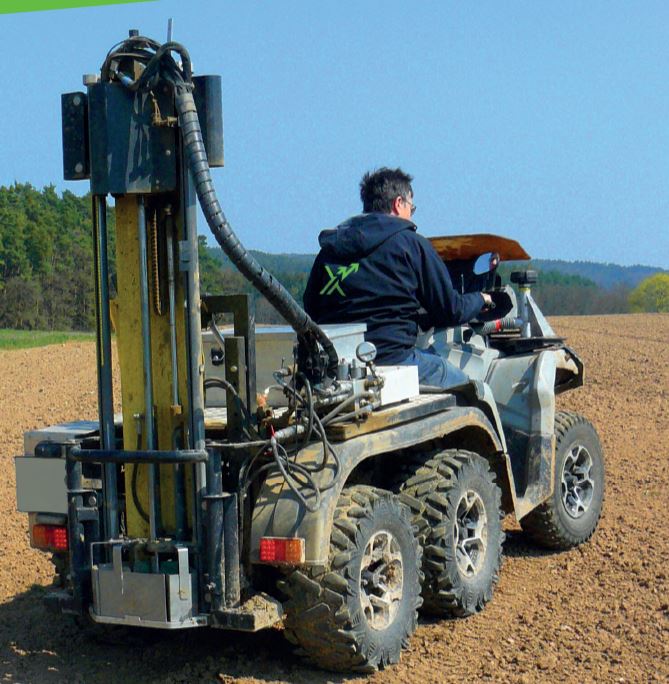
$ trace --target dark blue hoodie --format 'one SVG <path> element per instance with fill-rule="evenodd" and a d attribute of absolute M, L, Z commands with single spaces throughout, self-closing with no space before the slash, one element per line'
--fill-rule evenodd
<path fill-rule="evenodd" d="M 350 218 L 335 229 L 322 231 L 319 237 L 320 251 L 314 263 L 304 294 L 304 305 L 307 313 L 320 324 L 362 322 L 368 323 L 366 338 L 377 346 L 379 364 L 400 363 L 406 359 L 416 342 L 420 309 L 428 312 L 420 317 L 422 327 L 446 327 L 469 321 L 478 314 L 484 303 L 481 293 L 460 294 L 454 289 L 447 269 L 427 239 L 416 233 L 416 226 L 410 221 L 384 213 L 369 213 Z"/>

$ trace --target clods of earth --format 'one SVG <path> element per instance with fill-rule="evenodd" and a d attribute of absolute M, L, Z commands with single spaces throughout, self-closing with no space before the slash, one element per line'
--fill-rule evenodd
<path fill-rule="evenodd" d="M 607 484 L 604 510 L 598 531 L 590 542 L 569 552 L 555 553 L 541 550 L 528 543 L 510 519 L 501 576 L 494 598 L 482 613 L 466 620 L 422 620 L 399 664 L 367 677 L 343 676 L 309 668 L 295 655 L 277 628 L 253 635 L 202 629 L 175 634 L 124 633 L 125 641 L 104 643 L 66 618 L 46 611 L 42 600 L 54 574 L 46 555 L 29 548 L 26 516 L 15 511 L 14 456 L 22 451 L 22 433 L 29 429 L 79 418 L 96 419 L 95 349 L 92 343 L 70 343 L 38 349 L 0 352 L 0 462 L 3 474 L 0 492 L 0 682 L 44 683 L 55 682 L 299 682 L 367 682 L 377 683 L 471 681 L 514 682 L 669 682 L 669 314 L 587 317 L 552 318 L 555 329 L 582 358 L 586 369 L 586 386 L 558 397 L 558 407 L 583 413 L 592 420 L 600 434 L 606 458 Z"/>

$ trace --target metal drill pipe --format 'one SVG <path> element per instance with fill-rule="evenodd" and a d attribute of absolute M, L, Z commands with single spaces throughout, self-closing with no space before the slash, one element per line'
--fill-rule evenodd
<path fill-rule="evenodd" d="M 166 221 L 166 240 L 167 254 L 168 276 L 169 321 L 170 331 L 170 342 L 172 377 L 172 405 L 176 407 L 179 403 L 177 347 L 175 312 L 176 307 L 175 302 L 175 281 L 174 260 L 173 237 L 173 220 L 170 212 L 167 216 Z"/>
<path fill-rule="evenodd" d="M 102 448 L 108 450 L 113 449 L 115 445 L 111 343 L 111 328 L 109 306 L 109 272 L 107 247 L 108 237 L 107 233 L 106 200 L 101 196 L 93 196 L 93 222 L 96 275 L 95 285 L 96 299 L 96 343 L 98 375 L 98 402 L 101 444 Z M 107 538 L 114 538 L 118 536 L 118 508 L 117 475 L 115 465 L 104 463 L 104 491 L 105 513 L 104 528 Z"/>
<path fill-rule="evenodd" d="M 151 360 L 151 343 L 148 281 L 146 219 L 144 200 L 143 196 L 138 196 L 138 229 L 140 273 L 140 301 L 143 355 L 144 388 L 146 449 L 151 451 L 154 447 L 153 392 L 153 384 Z M 152 464 L 149 468 L 148 477 L 149 503 L 149 535 L 152 540 L 156 538 L 157 520 L 155 484 L 156 476 L 156 466 Z"/>

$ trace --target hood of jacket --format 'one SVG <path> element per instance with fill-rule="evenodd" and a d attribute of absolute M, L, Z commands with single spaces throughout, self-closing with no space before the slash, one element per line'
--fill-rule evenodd
<path fill-rule="evenodd" d="M 319 236 L 319 243 L 321 248 L 325 253 L 345 260 L 367 256 L 389 238 L 403 230 L 416 230 L 415 224 L 408 220 L 392 215 L 381 213 L 368 213 L 350 217 L 336 228 L 322 231 Z"/>

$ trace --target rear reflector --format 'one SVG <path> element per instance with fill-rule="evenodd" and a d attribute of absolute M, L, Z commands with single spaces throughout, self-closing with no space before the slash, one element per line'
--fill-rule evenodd
<path fill-rule="evenodd" d="M 67 528 L 64 526 L 60 526 L 40 524 L 34 524 L 31 530 L 31 546 L 42 550 L 63 551 L 68 551 L 68 541 Z"/>
<path fill-rule="evenodd" d="M 305 559 L 305 540 L 302 538 L 293 538 L 263 537 L 260 542 L 260 562 L 281 564 L 298 565 L 304 563 Z"/>

